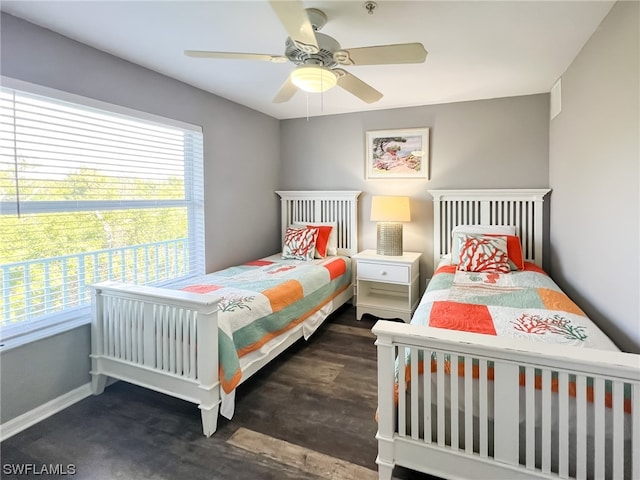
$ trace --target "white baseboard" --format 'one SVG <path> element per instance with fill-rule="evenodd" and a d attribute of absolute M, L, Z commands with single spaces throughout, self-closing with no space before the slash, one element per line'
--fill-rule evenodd
<path fill-rule="evenodd" d="M 47 418 L 62 410 L 91 395 L 91 384 L 87 383 L 42 405 L 31 410 L 23 414 L 0 425 L 0 442 L 5 440 L 18 433 Z"/>

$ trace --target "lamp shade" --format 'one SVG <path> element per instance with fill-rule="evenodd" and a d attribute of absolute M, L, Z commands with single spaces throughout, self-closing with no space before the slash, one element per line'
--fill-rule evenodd
<path fill-rule="evenodd" d="M 372 196 L 371 215 L 371 221 L 380 222 L 410 222 L 410 210 L 409 197 L 395 196 Z"/>
<path fill-rule="evenodd" d="M 334 72 L 327 68 L 319 65 L 300 65 L 291 74 L 291 79 L 292 83 L 302 90 L 305 91 L 315 93 L 323 92 L 333 87 L 337 84 L 337 78 Z"/>

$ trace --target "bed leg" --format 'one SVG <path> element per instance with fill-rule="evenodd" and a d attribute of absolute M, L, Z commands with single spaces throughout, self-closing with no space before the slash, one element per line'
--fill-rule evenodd
<path fill-rule="evenodd" d="M 98 374 L 92 373 L 91 384 L 92 395 L 98 395 L 102 394 L 105 388 L 106 384 L 107 376 L 102 374 Z"/>
<path fill-rule="evenodd" d="M 217 422 L 219 410 L 219 403 L 217 403 L 212 407 L 207 408 L 201 405 L 199 407 L 201 410 L 202 422 L 203 428 L 203 432 L 206 437 L 210 437 L 216 431 L 217 427 Z"/>
<path fill-rule="evenodd" d="M 378 463 L 378 476 L 379 480 L 391 480 L 393 471 L 393 465 L 382 464 Z"/>

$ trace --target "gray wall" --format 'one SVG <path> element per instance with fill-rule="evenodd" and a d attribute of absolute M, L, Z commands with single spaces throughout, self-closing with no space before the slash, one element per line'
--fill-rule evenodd
<path fill-rule="evenodd" d="M 550 185 L 553 189 L 551 215 L 552 275 L 561 286 L 620 347 L 628 351 L 640 352 L 640 233 L 639 229 L 640 215 L 640 63 L 640 2 L 618 2 L 613 8 L 562 77 L 562 111 L 550 123 Z"/>
<path fill-rule="evenodd" d="M 270 117 L 117 58 L 11 16 L 2 13 L 0 33 L 1 59 L 0 70 L 3 75 L 84 96 L 202 126 L 204 134 L 206 268 L 210 271 L 277 252 L 280 244 L 280 228 L 273 220 L 279 218 L 279 200 L 274 191 L 278 188 L 279 138 L 279 121 Z M 80 328 L 27 346 L 2 353 L 0 359 L 1 423 L 5 422 L 89 381 L 89 326 Z M 260 153 L 251 155 L 242 154 L 242 150 Z"/>
<path fill-rule="evenodd" d="M 410 196 L 412 221 L 404 225 L 404 250 L 424 253 L 421 259 L 421 290 L 433 271 L 433 203 L 427 189 L 466 188 L 535 188 L 548 186 L 549 94 L 526 96 L 418 107 L 282 121 L 281 142 L 282 161 L 280 175 L 281 188 L 303 188 L 322 189 L 343 188 L 361 190 L 359 224 L 361 249 L 376 247 L 376 225 L 369 221 L 371 196 L 381 194 Z M 407 179 L 383 179 L 365 180 L 365 131 L 382 129 L 430 127 L 430 176 L 429 180 Z"/>

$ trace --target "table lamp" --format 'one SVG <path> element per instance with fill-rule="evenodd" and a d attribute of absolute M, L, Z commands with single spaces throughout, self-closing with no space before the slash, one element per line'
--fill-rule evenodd
<path fill-rule="evenodd" d="M 373 196 L 371 208 L 371 221 L 377 222 L 377 244 L 376 253 L 380 255 L 391 256 L 403 256 L 403 225 L 401 222 L 410 222 L 410 209 L 408 197 L 392 196 Z"/>

